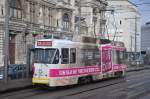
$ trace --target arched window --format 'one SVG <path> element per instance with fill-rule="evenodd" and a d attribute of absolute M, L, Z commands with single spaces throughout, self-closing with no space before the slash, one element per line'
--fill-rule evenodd
<path fill-rule="evenodd" d="M 63 23 L 62 21 L 63 26 L 63 30 L 69 30 L 70 26 L 70 22 L 69 15 L 65 13 L 63 16 Z"/>
<path fill-rule="evenodd" d="M 10 16 L 14 18 L 22 18 L 22 9 L 21 0 L 11 0 L 10 3 Z"/>

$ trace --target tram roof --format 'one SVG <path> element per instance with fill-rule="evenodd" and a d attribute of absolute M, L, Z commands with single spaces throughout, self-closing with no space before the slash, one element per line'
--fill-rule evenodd
<path fill-rule="evenodd" d="M 66 43 L 68 43 L 66 44 L 71 43 L 76 43 L 70 40 L 62 39 L 42 39 L 37 41 L 52 41 L 56 43 L 63 43 L 61 42 Z"/>
<path fill-rule="evenodd" d="M 36 46 L 34 47 L 38 48 L 40 47 L 44 48 L 49 46 L 37 46 L 37 42 L 44 41 L 52 41 L 53 42 L 52 46 L 53 44 L 53 47 L 65 47 L 63 46 L 68 47 L 70 47 L 75 46 L 73 47 L 83 45 L 95 46 L 98 44 L 89 43 L 79 42 L 75 42 L 70 40 L 62 39 L 40 39 L 42 40 L 37 40 L 36 42 Z"/>

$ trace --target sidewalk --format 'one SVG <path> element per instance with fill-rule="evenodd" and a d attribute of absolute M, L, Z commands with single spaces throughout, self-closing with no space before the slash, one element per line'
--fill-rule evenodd
<path fill-rule="evenodd" d="M 26 79 L 16 80 L 12 80 L 7 83 L 5 83 L 2 81 L 0 81 L 0 93 L 2 93 L 16 90 L 28 88 L 32 88 L 31 77 L 30 79 Z M 129 66 L 128 65 L 127 72 L 137 71 L 146 69 L 150 69 L 150 65 L 147 65 L 143 66 Z"/>
<path fill-rule="evenodd" d="M 32 78 L 28 79 L 24 79 L 16 80 L 12 80 L 7 83 L 3 82 L 5 81 L 0 81 L 0 93 L 2 93 L 15 90 L 28 88 L 32 86 L 31 79 Z"/>
<path fill-rule="evenodd" d="M 142 70 L 146 69 L 150 69 L 150 65 L 146 65 L 142 66 L 142 65 L 137 66 L 133 65 L 134 66 L 128 66 L 127 70 L 125 71 L 129 72 Z"/>

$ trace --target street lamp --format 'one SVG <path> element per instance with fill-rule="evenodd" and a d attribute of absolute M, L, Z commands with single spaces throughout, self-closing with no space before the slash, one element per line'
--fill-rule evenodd
<path fill-rule="evenodd" d="M 96 17 L 93 17 L 94 27 L 94 37 L 96 37 L 96 27 L 95 29 L 96 25 L 97 19 Z"/>

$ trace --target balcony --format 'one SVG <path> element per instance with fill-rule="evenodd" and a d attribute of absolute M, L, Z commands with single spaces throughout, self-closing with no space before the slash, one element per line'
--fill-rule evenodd
<path fill-rule="evenodd" d="M 57 5 L 56 3 L 56 8 L 62 9 L 66 9 L 73 10 L 75 9 L 73 5 L 70 4 L 72 3 L 65 2 L 62 0 L 58 0 Z"/>
<path fill-rule="evenodd" d="M 105 25 L 106 23 L 106 19 L 100 19 L 100 23 L 101 25 Z"/>

